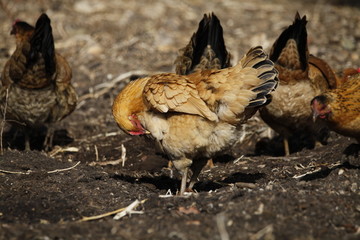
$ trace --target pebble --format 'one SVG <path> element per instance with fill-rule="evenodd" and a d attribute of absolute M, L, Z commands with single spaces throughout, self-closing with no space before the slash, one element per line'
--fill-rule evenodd
<path fill-rule="evenodd" d="M 103 53 L 103 49 L 100 45 L 96 44 L 91 46 L 90 46 L 87 51 L 90 54 L 96 56 L 98 56 Z"/>
<path fill-rule="evenodd" d="M 106 9 L 106 5 L 103 3 L 99 1 L 94 2 L 84 1 L 79 1 L 74 4 L 74 8 L 76 12 L 77 11 L 81 13 L 85 13 L 88 14 L 104 10 Z"/>
<path fill-rule="evenodd" d="M 358 184 L 356 183 L 352 183 L 350 189 L 351 191 L 355 193 L 358 192 L 359 188 L 358 189 Z"/>

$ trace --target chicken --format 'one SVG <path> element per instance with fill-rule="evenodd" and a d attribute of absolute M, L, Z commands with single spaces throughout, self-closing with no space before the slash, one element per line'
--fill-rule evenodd
<path fill-rule="evenodd" d="M 284 137 L 284 151 L 286 156 L 290 154 L 288 139 L 292 136 L 298 136 L 305 133 L 309 135 L 309 140 L 313 146 L 319 141 L 324 143 L 328 134 L 327 128 L 318 122 L 314 123 L 312 119 L 311 109 L 307 106 L 313 97 L 330 88 L 336 87 L 336 78 L 334 73 L 327 63 L 320 59 L 309 54 L 307 43 L 306 16 L 300 17 L 299 13 L 296 13 L 295 19 L 292 25 L 285 29 L 273 45 L 270 54 L 270 58 L 275 64 L 276 69 L 279 71 L 279 86 L 273 96 L 272 102 L 268 105 L 260 110 L 260 115 L 265 122 L 278 133 Z"/>
<path fill-rule="evenodd" d="M 200 172 L 208 159 L 228 148 L 237 141 L 242 124 L 256 112 L 258 108 L 268 103 L 270 98 L 270 93 L 277 87 L 277 71 L 260 46 L 249 50 L 236 66 L 219 70 L 210 70 L 198 71 L 188 75 L 180 75 L 173 73 L 166 73 L 140 79 L 130 82 L 115 98 L 112 109 L 114 118 L 120 128 L 125 132 L 131 135 L 147 135 L 160 143 L 164 151 L 173 162 L 174 166 L 182 175 L 180 195 L 184 193 L 186 188 L 188 172 L 191 168 L 192 174 L 188 187 L 191 190 Z"/>
<path fill-rule="evenodd" d="M 230 62 L 231 56 L 226 49 L 226 48 L 223 36 L 223 29 L 220 23 L 220 21 L 214 13 L 210 15 L 204 14 L 203 18 L 200 22 L 197 31 L 192 36 L 187 46 L 180 50 L 180 54 L 175 61 L 176 67 L 175 72 L 180 75 L 187 75 L 196 71 L 210 69 L 223 69 L 231 66 Z M 214 166 L 212 159 L 210 159 L 207 164 L 210 168 Z"/>
<path fill-rule="evenodd" d="M 314 121 L 318 118 L 323 119 L 326 121 L 330 129 L 342 135 L 352 137 L 356 139 L 360 144 L 360 73 L 358 73 L 349 77 L 339 88 L 326 91 L 312 99 L 311 105 Z"/>
<path fill-rule="evenodd" d="M 71 69 L 65 58 L 55 52 L 53 36 L 49 18 L 46 14 L 42 14 L 38 19 L 34 27 L 25 22 L 20 21 L 16 21 L 13 26 L 11 33 L 15 35 L 16 43 L 16 49 L 4 67 L 0 84 L 0 109 L 3 114 L 5 113 L 6 121 L 16 124 L 25 130 L 25 149 L 30 150 L 29 130 L 37 128 L 45 124 L 59 121 L 68 115 L 75 109 L 77 101 L 77 95 L 71 83 L 72 73 Z M 48 143 L 48 139 L 44 142 Z"/>

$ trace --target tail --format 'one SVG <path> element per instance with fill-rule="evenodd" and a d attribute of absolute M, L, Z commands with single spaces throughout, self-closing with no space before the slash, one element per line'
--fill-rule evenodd
<path fill-rule="evenodd" d="M 52 28 L 50 24 L 51 21 L 44 12 L 38 19 L 36 23 L 35 30 L 30 41 L 31 47 L 29 58 L 29 64 L 35 64 L 39 57 L 39 53 L 44 58 L 45 70 L 48 76 L 52 76 L 55 72 L 56 68 L 55 57 L 55 52 L 54 41 L 52 33 Z"/>
<path fill-rule="evenodd" d="M 297 69 L 301 68 L 304 72 L 307 67 L 308 58 L 307 35 L 306 25 L 307 23 L 306 16 L 301 17 L 297 11 L 293 24 L 284 30 L 279 37 L 275 42 L 272 48 L 270 55 L 270 59 L 274 62 L 279 62 L 280 65 L 287 66 L 292 69 Z M 289 46 L 291 40 L 295 42 L 297 53 L 294 54 L 292 51 L 294 46 Z M 283 56 L 287 59 L 282 60 L 279 56 Z M 284 60 L 284 64 L 280 63 Z"/>
<path fill-rule="evenodd" d="M 278 71 L 275 69 L 274 64 L 270 59 L 269 61 L 268 55 L 263 51 L 262 47 L 258 46 L 249 50 L 245 58 L 244 57 L 241 64 L 244 68 L 249 67 L 257 69 L 258 72 L 257 77 L 263 81 L 263 83 L 257 86 L 251 90 L 257 94 L 255 98 L 251 99 L 247 108 L 251 108 L 263 106 L 269 104 L 271 101 L 271 97 L 270 93 L 275 90 L 278 84 Z"/>
<path fill-rule="evenodd" d="M 204 13 L 204 16 L 199 25 L 197 32 L 193 34 L 187 46 L 181 50 L 183 54 L 177 58 L 175 62 L 176 66 L 176 74 L 186 75 L 193 72 L 197 70 L 214 69 L 220 69 L 225 68 L 230 66 L 230 54 L 227 52 L 223 36 L 223 29 L 221 25 L 219 20 L 214 13 L 208 15 Z"/>

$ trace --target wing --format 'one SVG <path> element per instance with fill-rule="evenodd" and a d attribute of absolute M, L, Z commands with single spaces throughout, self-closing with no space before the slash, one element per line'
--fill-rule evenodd
<path fill-rule="evenodd" d="M 323 60 L 312 55 L 310 55 L 309 58 L 309 63 L 310 67 L 309 71 L 312 71 L 312 68 L 314 68 L 318 69 L 321 73 L 323 77 L 326 81 L 328 86 L 326 87 L 332 89 L 336 88 L 338 84 L 337 85 L 336 77 L 333 71 L 329 65 L 324 61 Z"/>
<path fill-rule="evenodd" d="M 211 121 L 217 121 L 218 119 L 217 115 L 209 109 L 205 102 L 200 97 L 195 84 L 189 81 L 188 77 L 169 73 L 170 74 L 162 74 L 151 77 L 145 86 L 143 91 L 145 103 L 152 108 L 162 113 L 175 112 L 199 115 Z"/>

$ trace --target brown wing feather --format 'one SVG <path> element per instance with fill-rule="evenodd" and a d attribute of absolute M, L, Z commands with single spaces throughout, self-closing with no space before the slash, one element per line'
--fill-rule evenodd
<path fill-rule="evenodd" d="M 332 69 L 331 68 L 326 62 L 319 58 L 312 55 L 309 56 L 308 62 L 310 66 L 310 68 L 309 70 L 310 72 L 312 67 L 316 68 L 321 71 L 322 74 L 328 85 L 327 89 L 328 88 L 333 89 L 337 87 L 337 83 L 336 76 Z"/>
<path fill-rule="evenodd" d="M 153 108 L 163 113 L 170 112 L 179 112 L 198 115 L 208 119 L 212 121 L 217 121 L 218 119 L 215 113 L 210 110 L 205 103 L 200 97 L 197 88 L 196 90 L 196 85 L 189 81 L 188 77 L 174 74 L 162 74 L 151 77 L 147 83 L 144 88 L 144 98 L 147 104 Z"/>

